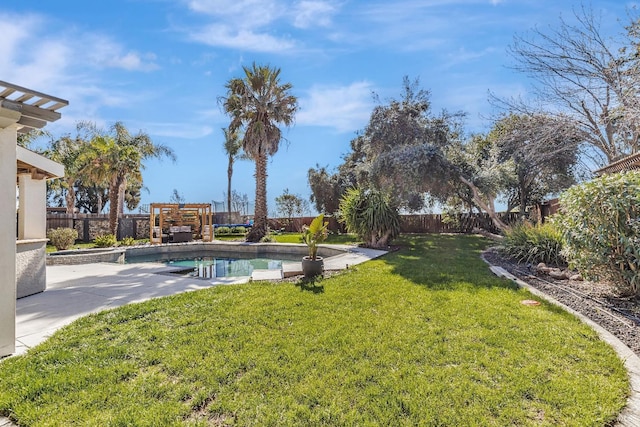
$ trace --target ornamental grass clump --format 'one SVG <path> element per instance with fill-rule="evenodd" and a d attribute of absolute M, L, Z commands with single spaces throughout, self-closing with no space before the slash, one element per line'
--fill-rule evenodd
<path fill-rule="evenodd" d="M 500 251 L 504 254 L 520 262 L 531 263 L 542 263 L 560 266 L 566 265 L 566 261 L 562 252 L 563 244 L 562 235 L 558 229 L 552 224 L 548 223 L 534 225 L 528 222 L 522 222 L 511 227 L 505 231 L 503 240 L 500 246 Z"/>
<path fill-rule="evenodd" d="M 617 285 L 624 294 L 640 295 L 640 171 L 630 171 L 617 174 L 603 176 L 586 183 L 571 188 L 561 195 L 560 202 L 563 210 L 552 219 L 562 232 L 565 242 L 564 253 L 572 267 L 577 268 L 586 279 L 609 281 Z"/>

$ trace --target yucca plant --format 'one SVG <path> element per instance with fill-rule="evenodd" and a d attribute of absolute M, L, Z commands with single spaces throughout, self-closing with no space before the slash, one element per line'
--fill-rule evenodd
<path fill-rule="evenodd" d="M 392 205 L 388 196 L 378 190 L 369 190 L 349 189 L 340 201 L 340 220 L 345 223 L 348 232 L 357 234 L 368 246 L 376 248 L 386 247 L 391 241 L 399 235 L 400 230 L 399 215 L 397 209 Z"/>

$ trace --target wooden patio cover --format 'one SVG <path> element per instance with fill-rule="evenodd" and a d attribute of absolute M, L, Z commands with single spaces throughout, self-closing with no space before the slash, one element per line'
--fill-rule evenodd
<path fill-rule="evenodd" d="M 27 133 L 34 129 L 39 129 L 45 126 L 48 122 L 52 122 L 61 118 L 61 114 L 57 110 L 68 105 L 68 101 L 16 85 L 9 83 L 0 80 L 0 107 L 21 113 L 20 119 L 17 123 L 21 126 L 18 130 L 19 133 Z"/>
<path fill-rule="evenodd" d="M 170 225 L 182 226 L 186 225 L 193 226 L 192 231 L 201 235 L 203 241 L 212 241 L 214 232 L 212 211 L 211 204 L 188 204 L 166 203 L 150 203 L 150 243 L 162 243 L 162 234 L 167 230 Z"/>

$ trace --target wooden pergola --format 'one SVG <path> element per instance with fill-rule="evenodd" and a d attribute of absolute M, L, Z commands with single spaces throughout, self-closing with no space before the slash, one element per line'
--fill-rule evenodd
<path fill-rule="evenodd" d="M 55 121 L 61 118 L 61 113 L 57 111 L 70 103 L 66 100 L 29 89 L 13 84 L 4 81 L 0 81 L 0 107 L 7 110 L 11 110 L 20 114 L 17 122 L 18 128 L 17 133 L 26 133 L 32 130 L 42 128 L 49 122 Z"/>
<path fill-rule="evenodd" d="M 150 242 L 153 244 L 163 243 L 163 237 L 167 237 L 171 234 L 182 233 L 189 233 L 189 236 L 195 235 L 202 238 L 205 242 L 212 241 L 214 236 L 213 217 L 211 204 L 187 204 L 165 203 L 152 203 L 150 206 Z"/>

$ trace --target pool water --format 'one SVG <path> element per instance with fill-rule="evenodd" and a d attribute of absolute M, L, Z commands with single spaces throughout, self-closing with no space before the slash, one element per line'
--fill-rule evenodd
<path fill-rule="evenodd" d="M 284 263 L 300 262 L 300 255 L 283 256 L 284 259 L 258 258 L 246 258 L 210 256 L 179 254 L 174 255 L 168 254 L 158 254 L 156 255 L 133 256 L 126 259 L 125 263 L 156 262 L 160 262 L 172 267 L 180 267 L 175 273 L 182 274 L 186 274 L 193 277 L 208 278 L 250 276 L 254 270 L 281 270 Z"/>

